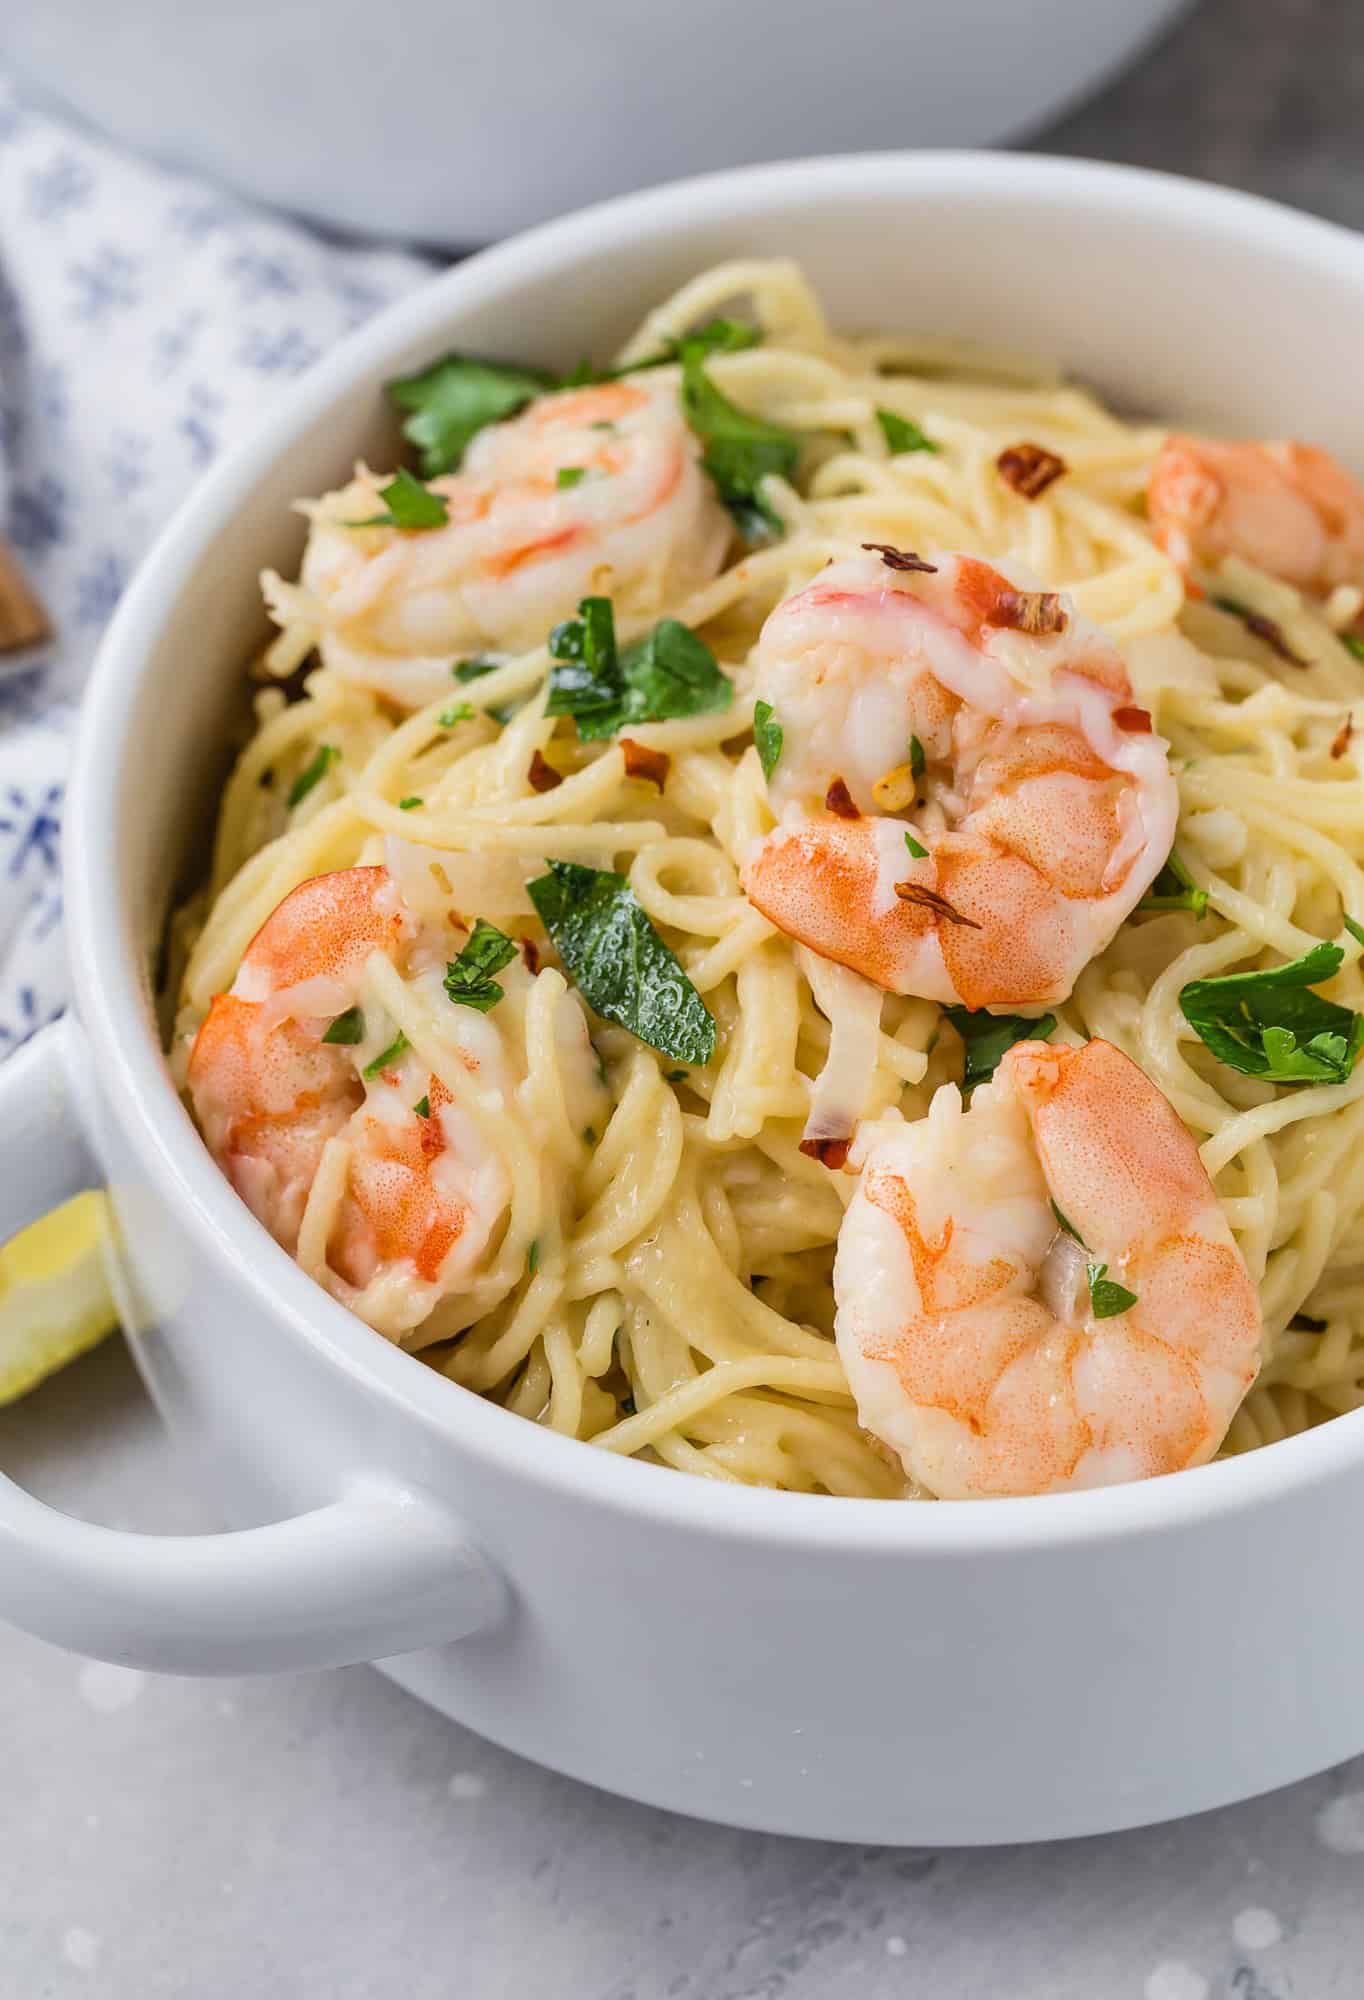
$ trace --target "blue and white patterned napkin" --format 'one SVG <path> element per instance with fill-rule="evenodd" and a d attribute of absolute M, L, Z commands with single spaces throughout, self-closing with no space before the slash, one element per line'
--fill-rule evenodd
<path fill-rule="evenodd" d="M 427 276 L 432 266 L 402 251 L 337 245 L 200 183 L 129 158 L 28 104 L 0 76 L 0 527 L 52 617 L 55 640 L 0 679 L 0 1056 L 61 1011 L 66 993 L 58 867 L 64 782 L 76 703 L 104 625 L 148 543 L 219 449 L 240 439 L 285 383 L 343 334 Z"/>

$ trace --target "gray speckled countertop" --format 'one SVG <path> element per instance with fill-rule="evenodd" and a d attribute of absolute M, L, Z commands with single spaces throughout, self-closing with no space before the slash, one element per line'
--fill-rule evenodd
<path fill-rule="evenodd" d="M 1162 1829 L 1027 1849 L 959 1852 L 854 1849 L 735 1833 L 623 1803 L 531 1767 L 428 1712 L 368 1669 L 271 1681 L 156 1680 L 84 1663 L 0 1629 L 0 2000 L 450 2000 L 977 2000 L 1354 2000 L 1364 1992 L 1364 1760 L 1265 1799 Z M 1260 190 L 1364 227 L 1364 9 L 1357 0 L 1208 0 L 1123 81 L 1037 142 L 1051 150 L 1154 164 Z M 211 1524 L 158 1428 L 124 1353 L 112 1343 L 0 1419 L 0 1464 L 40 1493 L 111 1525 L 187 1530 Z"/>

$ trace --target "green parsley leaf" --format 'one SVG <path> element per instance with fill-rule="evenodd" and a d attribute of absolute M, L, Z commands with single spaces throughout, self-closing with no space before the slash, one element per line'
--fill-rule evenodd
<path fill-rule="evenodd" d="M 367 1079 L 375 1077 L 401 1057 L 411 1045 L 404 1032 L 400 1031 L 394 1040 L 364 1068 L 362 1074 Z"/>
<path fill-rule="evenodd" d="M 547 715 L 572 714 L 578 721 L 581 734 L 584 719 L 614 715 L 621 697 L 621 679 L 611 600 L 600 595 L 581 599 L 578 618 L 563 621 L 553 628 L 548 642 L 552 663 Z M 601 733 L 613 733 L 607 726 Z"/>
<path fill-rule="evenodd" d="M 560 860 L 549 860 L 547 874 L 527 884 L 532 901 L 572 979 L 595 1012 L 621 1026 L 658 1051 L 686 1064 L 705 1065 L 715 1053 L 716 1024 L 676 957 L 656 931 L 622 875 Z"/>
<path fill-rule="evenodd" d="M 750 323 L 717 316 L 692 333 L 666 337 L 656 352 L 620 367 L 596 371 L 585 360 L 561 386 L 610 381 L 681 361 L 690 353 L 703 358 L 712 353 L 741 351 L 761 344 L 764 334 L 762 329 Z"/>
<path fill-rule="evenodd" d="M 754 706 L 753 733 L 765 779 L 769 780 L 781 756 L 784 742 L 784 730 L 782 725 L 774 719 L 775 712 L 773 706 L 765 700 L 757 700 Z"/>
<path fill-rule="evenodd" d="M 528 1273 L 533 1276 L 538 1268 L 540 1249 L 538 1238 L 531 1241 L 527 1257 L 527 1265 Z"/>
<path fill-rule="evenodd" d="M 1297 960 L 1268 969 L 1195 981 L 1182 988 L 1179 1003 L 1188 1023 L 1217 1058 L 1243 1074 L 1262 1077 L 1276 1083 L 1346 1083 L 1364 1040 L 1364 1018 L 1306 989 L 1335 975 L 1344 959 L 1341 947 L 1324 941 Z"/>
<path fill-rule="evenodd" d="M 324 743 L 320 745 L 304 771 L 294 780 L 287 797 L 288 808 L 293 809 L 303 801 L 323 777 L 332 762 L 340 756 L 340 751 L 336 746 Z"/>
<path fill-rule="evenodd" d="M 1106 1276 L 1108 1264 L 1091 1262 L 1086 1265 L 1086 1276 L 1090 1292 L 1092 1312 L 1095 1319 L 1104 1319 L 1120 1315 L 1137 1303 L 1137 1295 Z"/>
<path fill-rule="evenodd" d="M 556 473 L 556 487 L 561 490 L 570 489 L 580 485 L 587 475 L 587 468 L 582 466 L 560 466 Z"/>
<path fill-rule="evenodd" d="M 1054 1198 L 1050 1198 L 1050 1205 L 1061 1229 L 1083 1248 L 1088 1248 L 1083 1239 L 1056 1202 Z"/>
<path fill-rule="evenodd" d="M 959 1006 L 949 1006 L 944 1009 L 945 1016 L 963 1040 L 965 1050 L 964 1089 L 969 1090 L 989 1079 L 1008 1049 L 1021 1040 L 1030 1039 L 1047 1040 L 1057 1027 L 1056 1017 L 1049 1013 L 1035 1019 L 1012 1015 L 996 1015 Z"/>
<path fill-rule="evenodd" d="M 921 845 L 907 829 L 904 836 L 906 846 L 911 857 L 915 859 L 927 858 L 928 850 Z"/>
<path fill-rule="evenodd" d="M 706 645 L 687 626 L 674 619 L 662 619 L 647 636 L 618 651 L 610 599 L 592 597 L 579 603 L 580 618 L 557 625 L 550 637 L 551 668 L 547 715 L 572 714 L 582 740 L 602 740 L 640 723 L 727 710 L 733 699 L 733 686 Z"/>
<path fill-rule="evenodd" d="M 664 1080 L 669 1083 L 688 1081 L 689 1073 L 687 1069 L 673 1069 L 665 1073 Z"/>
<path fill-rule="evenodd" d="M 408 795 L 397 803 L 400 811 L 409 811 L 423 805 L 424 801 L 421 795 Z"/>
<path fill-rule="evenodd" d="M 400 469 L 389 483 L 379 489 L 379 496 L 386 504 L 385 512 L 344 524 L 353 527 L 390 526 L 407 531 L 423 531 L 447 525 L 448 503 L 444 496 L 433 492 L 406 469 Z"/>
<path fill-rule="evenodd" d="M 909 750 L 909 762 L 911 776 L 916 779 L 923 773 L 926 763 L 926 754 L 923 746 L 917 735 L 911 735 Z"/>
<path fill-rule="evenodd" d="M 452 352 L 417 374 L 388 382 L 388 398 L 398 409 L 407 413 L 402 435 L 421 452 L 421 471 L 428 478 L 457 468 L 470 441 L 483 427 L 514 415 L 528 402 L 556 386 L 552 377 L 538 370 L 481 360 Z"/>
<path fill-rule="evenodd" d="M 717 316 L 692 333 L 666 339 L 658 355 L 634 365 L 634 369 L 653 367 L 684 359 L 689 355 L 702 359 L 713 353 L 744 351 L 760 344 L 764 337 L 763 329 L 748 322 Z"/>
<path fill-rule="evenodd" d="M 893 454 L 916 452 L 939 453 L 940 447 L 925 435 L 917 424 L 885 408 L 876 407 L 875 414 L 889 450 Z"/>
<path fill-rule="evenodd" d="M 1364 635 L 1352 633 L 1343 633 L 1338 635 L 1343 646 L 1353 655 L 1360 660 L 1364 660 Z"/>
<path fill-rule="evenodd" d="M 353 1045 L 362 1042 L 366 1033 L 363 1012 L 357 1005 L 336 1016 L 321 1038 L 323 1043 L 338 1045 Z"/>
<path fill-rule="evenodd" d="M 437 719 L 441 728 L 451 728 L 464 721 L 474 718 L 475 710 L 471 703 L 466 702 L 450 706 L 440 711 Z"/>
<path fill-rule="evenodd" d="M 1364 927 L 1347 915 L 1343 915 L 1342 920 L 1343 926 L 1354 940 L 1364 946 Z"/>
<path fill-rule="evenodd" d="M 1136 906 L 1138 911 L 1166 911 L 1188 909 L 1200 920 L 1205 915 L 1208 904 L 1208 893 L 1196 885 L 1176 852 L 1173 848 L 1146 894 Z"/>
<path fill-rule="evenodd" d="M 429 1094 L 424 1094 L 414 1107 L 414 1114 L 421 1118 L 426 1119 L 431 1116 L 429 1098 Z"/>
<path fill-rule="evenodd" d="M 479 654 L 456 663 L 452 668 L 453 677 L 463 685 L 467 685 L 496 671 L 505 661 L 483 654 Z M 490 706 L 484 711 L 501 725 L 505 724 L 520 706 L 519 702 Z"/>
<path fill-rule="evenodd" d="M 762 481 L 775 473 L 789 480 L 794 475 L 799 459 L 799 440 L 794 432 L 756 417 L 732 404 L 709 379 L 703 364 L 703 352 L 694 344 L 683 343 L 682 407 L 688 423 L 705 448 L 701 462 L 746 539 L 758 543 L 782 536 L 786 525 L 762 492 Z"/>
<path fill-rule="evenodd" d="M 493 976 L 517 957 L 517 944 L 496 927 L 480 918 L 476 922 L 466 943 L 456 959 L 448 963 L 444 981 L 445 992 L 452 1002 L 472 1007 L 483 1013 L 489 1012 L 503 996 L 504 990 Z"/>

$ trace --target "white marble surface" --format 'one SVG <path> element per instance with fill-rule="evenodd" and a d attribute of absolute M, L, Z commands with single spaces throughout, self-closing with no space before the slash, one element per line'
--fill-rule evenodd
<path fill-rule="evenodd" d="M 88 1665 L 0 1628 L 0 2000 L 523 2000 L 1124 2000 L 1356 2000 L 1364 1991 L 1364 1759 L 1271 1797 L 1167 1828 L 1028 1849 L 962 1852 L 851 1849 L 734 1833 L 628 1805 L 532 1768 L 427 1712 L 369 1670 L 269 1682 L 161 1681 Z M 1364 13 L 1355 0 L 1209 0 L 1141 69 L 1041 141 L 1052 149 L 1149 162 L 1257 188 L 1364 227 Z M 0 1418 L 0 1464 L 47 1497 L 110 1524 L 188 1530 L 208 1524 L 115 1343 Z M 1291 1645 L 1266 1608 L 1265 1644 Z"/>

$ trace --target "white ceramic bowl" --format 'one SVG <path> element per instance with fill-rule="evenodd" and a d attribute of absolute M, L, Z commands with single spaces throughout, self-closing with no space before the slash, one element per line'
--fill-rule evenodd
<path fill-rule="evenodd" d="M 1188 0 L 795 0 L 497 0 L 407 0 L 397 9 L 359 0 L 237 0 L 227 7 L 196 0 L 6 0 L 0 11 L 0 57 L 125 143 L 213 176 L 250 195 L 340 227 L 467 247 L 617 192 L 687 174 L 791 155 L 878 146 L 986 145 L 1032 129 L 1104 80 L 1173 17 Z"/>
<path fill-rule="evenodd" d="M 740 1490 L 629 1462 L 545 1432 L 422 1368 L 321 1294 L 255 1223 L 202 1149 L 163 1066 L 147 992 L 169 894 L 210 822 L 243 657 L 259 633 L 255 570 L 297 553 L 287 503 L 327 485 L 387 431 L 379 384 L 453 343 L 549 364 L 607 348 L 649 304 L 712 260 L 743 253 L 799 255 L 842 324 L 977 334 L 1055 353 L 1127 406 L 1329 441 L 1364 464 L 1364 402 L 1352 392 L 1364 325 L 1364 247 L 1359 239 L 1261 202 L 1161 177 L 1069 163 L 954 154 L 855 158 L 727 174 L 631 198 L 553 225 L 465 264 L 354 337 L 284 399 L 263 431 L 208 477 L 152 553 L 113 621 L 91 689 L 69 803 L 67 892 L 76 1013 L 0 1068 L 0 1229 L 13 1229 L 102 1169 L 118 1212 L 120 1284 L 137 1359 L 163 1413 L 238 1532 L 189 1540 L 117 1534 L 63 1518 L 0 1479 L 0 1608 L 36 1633 L 111 1658 L 182 1672 L 259 1671 L 405 1654 L 387 1670 L 446 1711 L 534 1759 L 641 1799 L 739 1824 L 880 1843 L 1016 1840 L 1109 1829 L 1211 1806 L 1297 1777 L 1364 1748 L 1359 1520 L 1364 1517 L 1364 1411 L 1249 1457 L 1145 1484 L 1033 1500 L 917 1506 Z"/>

